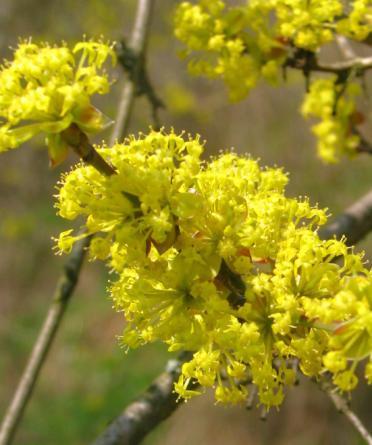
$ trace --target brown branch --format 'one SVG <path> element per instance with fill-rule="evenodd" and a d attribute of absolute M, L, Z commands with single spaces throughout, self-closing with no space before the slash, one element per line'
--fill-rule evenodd
<path fill-rule="evenodd" d="M 336 392 L 334 388 L 329 381 L 324 380 L 319 382 L 320 387 L 329 397 L 332 401 L 337 410 L 341 413 L 347 418 L 354 428 L 360 435 L 365 441 L 367 445 L 372 445 L 372 435 L 368 431 L 359 418 L 350 408 L 346 400 L 340 395 Z"/>
<path fill-rule="evenodd" d="M 179 359 L 169 361 L 165 372 L 158 376 L 143 394 L 126 408 L 121 415 L 117 417 L 97 439 L 91 445 L 136 445 L 140 443 L 143 438 L 163 421 L 171 415 L 182 403 L 177 401 L 177 396 L 174 392 L 174 383 L 178 380 L 183 362 L 191 358 L 191 354 L 186 352 L 180 355 Z"/>
<path fill-rule="evenodd" d="M 372 69 L 372 57 L 358 57 L 335 63 L 329 64 L 319 62 L 314 52 L 300 50 L 292 56 L 288 58 L 285 63 L 285 66 L 296 69 L 308 72 L 314 71 L 318 72 L 331 73 L 344 76 L 346 75 L 351 71 L 363 72 Z"/>
<path fill-rule="evenodd" d="M 90 237 L 85 237 L 76 243 L 64 267 L 64 271 L 57 285 L 54 296 L 43 325 L 36 341 L 25 369 L 9 406 L 0 429 L 0 445 L 6 445 L 11 443 L 17 427 L 21 419 L 27 403 L 31 396 L 41 368 L 44 363 L 62 319 L 64 313 L 77 283 L 80 271 L 82 266 L 86 251 L 90 241 Z"/>
<path fill-rule="evenodd" d="M 116 170 L 109 164 L 105 161 L 90 143 L 88 138 L 84 132 L 75 124 L 71 124 L 67 129 L 62 132 L 62 137 L 83 161 L 87 164 L 92 166 L 101 173 L 106 176 L 110 176 L 116 174 Z"/>
<path fill-rule="evenodd" d="M 138 8 L 133 31 L 129 44 L 131 52 L 136 61 L 131 78 L 126 83 L 123 89 L 118 108 L 117 115 L 110 143 L 113 144 L 116 140 L 121 139 L 128 129 L 134 100 L 136 93 L 138 80 L 141 73 L 141 66 L 144 67 L 144 60 L 153 8 L 156 0 L 138 0 Z"/>
<path fill-rule="evenodd" d="M 372 229 L 372 190 L 344 211 L 345 212 L 340 215 L 330 223 L 320 229 L 319 236 L 323 239 L 329 239 L 333 237 L 339 239 L 344 235 L 346 238 L 346 243 L 351 246 L 363 239 Z"/>
<path fill-rule="evenodd" d="M 126 43 L 125 41 L 122 41 L 116 48 L 118 59 L 123 68 L 128 74 L 129 78 L 133 80 L 137 75 L 136 89 L 135 93 L 137 97 L 144 95 L 151 106 L 152 112 L 153 122 L 156 129 L 160 128 L 158 113 L 159 108 L 164 108 L 164 104 L 155 91 L 151 83 L 145 63 L 145 58 L 137 55 L 133 51 Z"/>

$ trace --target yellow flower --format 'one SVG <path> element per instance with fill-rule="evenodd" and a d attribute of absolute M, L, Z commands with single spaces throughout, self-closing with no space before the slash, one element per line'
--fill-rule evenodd
<path fill-rule="evenodd" d="M 90 97 L 95 94 L 104 94 L 108 92 L 110 84 L 103 65 L 108 58 L 115 62 L 115 54 L 112 46 L 101 42 L 86 41 L 78 43 L 72 50 L 64 44 L 60 46 L 51 46 L 45 43 L 39 45 L 28 41 L 19 43 L 12 61 L 6 61 L 0 70 L 0 151 L 15 148 L 39 133 L 45 134 L 50 158 L 53 165 L 61 162 L 66 157 L 68 145 L 61 136 L 61 132 L 75 122 L 83 132 L 94 132 L 102 130 L 108 123 L 107 118 L 91 104 Z"/>

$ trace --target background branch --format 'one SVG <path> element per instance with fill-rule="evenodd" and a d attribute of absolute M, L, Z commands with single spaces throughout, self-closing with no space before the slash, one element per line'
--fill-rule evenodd
<path fill-rule="evenodd" d="M 183 352 L 177 360 L 170 360 L 167 365 L 165 371 L 158 377 L 153 382 L 140 397 L 128 406 L 108 427 L 101 436 L 96 439 L 92 445 L 138 445 L 144 437 L 173 413 L 182 402 L 177 402 L 177 396 L 174 392 L 174 383 L 178 380 L 183 362 L 191 358 L 192 354 Z"/>
<path fill-rule="evenodd" d="M 136 62 L 134 65 L 130 79 L 132 81 L 126 83 L 123 89 L 117 112 L 117 118 L 115 122 L 110 142 L 111 146 L 117 140 L 122 138 L 126 133 L 128 129 L 135 95 L 136 95 L 136 86 L 143 66 L 149 31 L 153 8 L 156 0 L 138 0 L 138 7 L 133 32 L 129 42 L 129 48 Z"/>
<path fill-rule="evenodd" d="M 356 54 L 350 42 L 345 36 L 337 35 L 336 38 L 336 42 L 343 56 L 346 60 L 351 60 L 355 58 L 356 58 Z"/>
<path fill-rule="evenodd" d="M 327 73 L 331 73 L 339 75 L 347 75 L 350 71 L 355 70 L 361 72 L 372 69 L 372 57 L 358 57 L 330 64 L 323 63 L 319 62 L 314 52 L 299 50 L 292 56 L 286 60 L 285 66 L 296 69 L 305 70 L 308 72 L 314 71 Z"/>
<path fill-rule="evenodd" d="M 75 244 L 69 257 L 65 264 L 63 273 L 59 281 L 51 304 L 44 322 L 34 346 L 27 364 L 2 423 L 0 430 L 0 445 L 5 445 L 10 444 L 20 421 L 27 403 L 31 396 L 41 368 L 44 363 L 61 321 L 69 301 L 77 283 L 79 275 L 90 239 L 90 237 L 85 237 Z"/>
<path fill-rule="evenodd" d="M 364 238 L 372 229 L 372 189 L 360 199 L 349 207 L 340 215 L 330 223 L 320 229 L 319 236 L 323 239 L 329 239 L 334 236 L 339 240 L 342 236 L 346 236 L 346 243 L 350 246 L 355 244 Z"/>
<path fill-rule="evenodd" d="M 354 428 L 358 432 L 368 445 L 372 445 L 372 437 L 359 418 L 349 407 L 346 400 L 335 391 L 330 382 L 324 381 L 320 383 L 321 389 L 327 394 L 332 401 L 337 410 L 341 413 L 345 415 Z"/>
<path fill-rule="evenodd" d="M 158 112 L 159 108 L 164 108 L 164 103 L 157 95 L 150 81 L 146 66 L 146 59 L 134 53 L 132 49 L 127 45 L 125 41 L 122 41 L 116 48 L 118 59 L 123 68 L 127 73 L 130 79 L 134 80 L 137 75 L 135 95 L 139 97 L 143 95 L 147 98 L 152 110 L 152 116 L 155 128 L 159 130 L 160 126 Z"/>

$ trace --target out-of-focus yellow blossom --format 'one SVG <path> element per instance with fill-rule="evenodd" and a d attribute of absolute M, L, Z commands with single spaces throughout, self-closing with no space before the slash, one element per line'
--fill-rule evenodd
<path fill-rule="evenodd" d="M 323 45 L 332 41 L 336 31 L 356 40 L 363 40 L 372 30 L 372 0 L 354 0 L 350 7 L 340 0 L 252 0 L 243 5 L 236 5 L 220 0 L 200 0 L 196 2 L 182 2 L 175 11 L 175 36 L 187 46 L 182 54 L 190 59 L 189 68 L 193 74 L 222 79 L 228 88 L 231 100 L 235 101 L 243 99 L 262 77 L 272 83 L 276 83 L 280 77 L 280 69 L 293 48 L 315 52 Z"/>
<path fill-rule="evenodd" d="M 77 43 L 72 50 L 64 44 L 60 46 L 51 46 L 45 43 L 39 45 L 30 41 L 26 41 L 19 44 L 12 61 L 6 61 L 0 69 L 0 151 L 15 148 L 39 133 L 45 134 L 52 164 L 57 164 L 63 160 L 67 152 L 67 145 L 60 133 L 74 123 L 84 132 L 95 132 L 103 129 L 108 122 L 104 115 L 91 104 L 91 96 L 95 94 L 104 94 L 108 92 L 110 83 L 103 65 L 109 57 L 115 62 L 115 54 L 112 46 L 102 42 L 86 41 Z"/>
<path fill-rule="evenodd" d="M 337 31 L 342 34 L 350 38 L 357 40 L 362 40 L 366 39 L 368 35 L 372 32 L 372 0 L 354 0 L 351 6 L 351 10 L 348 15 L 337 22 Z"/>
<path fill-rule="evenodd" d="M 372 30 L 372 0 L 356 0 L 349 2 L 338 0 L 251 0 L 238 5 L 234 2 L 219 0 L 201 0 L 192 2 L 182 2 L 177 8 L 175 14 L 175 36 L 186 46 L 180 54 L 188 60 L 190 74 L 206 76 L 211 79 L 221 79 L 226 86 L 231 101 L 243 100 L 262 79 L 274 86 L 280 82 L 284 70 L 292 65 L 294 59 L 301 62 L 306 72 L 306 60 L 312 59 L 325 44 L 332 42 L 337 34 L 342 34 L 354 40 L 364 40 Z M 358 84 L 344 81 L 337 82 L 332 78 L 314 82 L 309 94 L 306 97 L 302 112 L 306 115 L 314 115 L 321 118 L 321 122 L 312 128 L 318 139 L 318 152 L 321 158 L 327 162 L 337 162 L 342 154 L 354 155 L 360 139 L 353 133 L 355 105 L 355 96 L 359 94 Z M 327 111 L 315 110 L 317 102 L 324 104 Z"/>
<path fill-rule="evenodd" d="M 260 403 L 268 407 L 281 405 L 285 387 L 293 385 L 296 379 L 289 362 L 297 359 L 303 374 L 316 377 L 326 370 L 333 374 L 335 384 L 343 391 L 350 391 L 357 383 L 354 372 L 356 364 L 372 354 L 372 276 L 363 264 L 361 255 L 354 254 L 343 241 L 319 239 L 316 229 L 327 220 L 325 211 L 311 206 L 307 199 L 297 200 L 285 196 L 286 174 L 277 168 L 263 168 L 253 159 L 226 153 L 206 163 L 200 160 L 203 149 L 200 138 L 153 131 L 138 138 L 132 136 L 121 144 L 97 149 L 102 156 L 115 167 L 117 173 L 107 178 L 89 166 L 80 166 L 64 176 L 59 192 L 58 208 L 60 215 L 68 219 L 83 218 L 86 235 L 74 235 L 71 230 L 61 234 L 58 243 L 60 250 L 68 252 L 79 236 L 96 235 L 89 249 L 91 259 L 104 259 L 119 277 L 110 286 L 115 308 L 125 314 L 127 322 L 121 341 L 128 349 L 161 340 L 172 351 L 185 350 L 193 352 L 193 357 L 182 366 L 182 374 L 174 389 L 185 400 L 201 393 L 205 388 L 214 387 L 216 402 L 232 404 L 244 401 L 248 397 L 247 382 L 257 384 Z M 370 365 L 366 365 L 366 379 L 371 382 Z"/>
<path fill-rule="evenodd" d="M 302 113 L 305 117 L 317 117 L 321 121 L 311 128 L 318 139 L 318 155 L 326 162 L 332 163 L 337 161 L 344 155 L 351 157 L 356 155 L 356 150 L 359 144 L 360 140 L 359 136 L 353 133 L 353 120 L 357 112 L 355 102 L 355 97 L 361 93 L 361 89 L 358 83 L 349 82 L 345 85 L 337 83 L 336 75 L 328 78 L 322 78 L 314 80 L 311 85 L 309 91 L 306 95 L 301 109 Z"/>

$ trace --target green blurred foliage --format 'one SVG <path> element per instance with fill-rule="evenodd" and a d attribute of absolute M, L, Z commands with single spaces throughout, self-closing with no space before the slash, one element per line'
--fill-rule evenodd
<path fill-rule="evenodd" d="M 261 87 L 253 91 L 246 101 L 233 105 L 229 104 L 222 83 L 188 77 L 184 63 L 177 56 L 180 46 L 172 37 L 171 14 L 176 1 L 159 0 L 156 7 L 149 48 L 148 67 L 154 87 L 168 107 L 159 114 L 164 126 L 199 134 L 206 138 L 207 155 L 231 148 L 261 158 L 263 164 L 283 166 L 290 174 L 289 195 L 306 195 L 335 215 L 369 189 L 371 160 L 365 157 L 326 167 L 316 158 L 314 137 L 298 112 L 304 90 L 304 80 L 298 73 L 290 74 L 288 81 L 278 88 Z M 116 337 L 122 331 L 124 322 L 121 314 L 115 314 L 106 293 L 107 279 L 113 279 L 101 265 L 87 264 L 28 409 L 15 441 L 15 445 L 72 444 L 88 444 L 161 370 L 168 356 L 159 345 L 126 354 L 119 346 Z M 55 187 L 61 172 L 69 168 L 68 164 L 53 170 L 49 169 L 45 150 L 40 150 L 42 139 L 34 142 L 31 150 L 23 148 L 2 154 L 0 166 L 0 349 L 0 416 L 4 412 L 41 324 L 64 260 L 53 254 L 51 237 L 67 227 L 57 216 L 53 208 Z M 266 424 L 259 423 L 257 410 L 248 414 L 242 409 L 225 409 L 214 406 L 210 398 L 203 397 L 184 405 L 168 423 L 146 439 L 145 444 L 233 444 L 348 445 L 361 443 L 352 429 L 309 381 L 290 393 L 280 413 L 272 412 Z M 76 41 L 83 35 L 100 36 L 114 40 L 129 36 L 136 6 L 136 0 L 0 0 L 0 55 L 10 57 L 9 46 L 15 46 L 19 37 L 51 41 Z M 119 66 L 113 76 L 118 79 L 110 94 L 95 103 L 110 117 L 114 118 L 123 77 Z M 151 112 L 145 99 L 141 97 L 136 103 L 130 131 L 146 131 L 151 122 Z M 352 400 L 365 419 L 371 421 L 370 412 L 371 393 L 362 387 Z M 370 238 L 360 244 L 371 257 L 372 245 Z M 365 113 L 371 113 L 370 104 L 365 98 L 360 104 Z M 372 129 L 364 127 L 364 134 L 372 139 Z M 332 47 L 326 56 L 334 59 L 337 55 Z M 71 154 L 69 163 L 77 160 Z M 102 137 L 108 139 L 109 130 Z"/>

